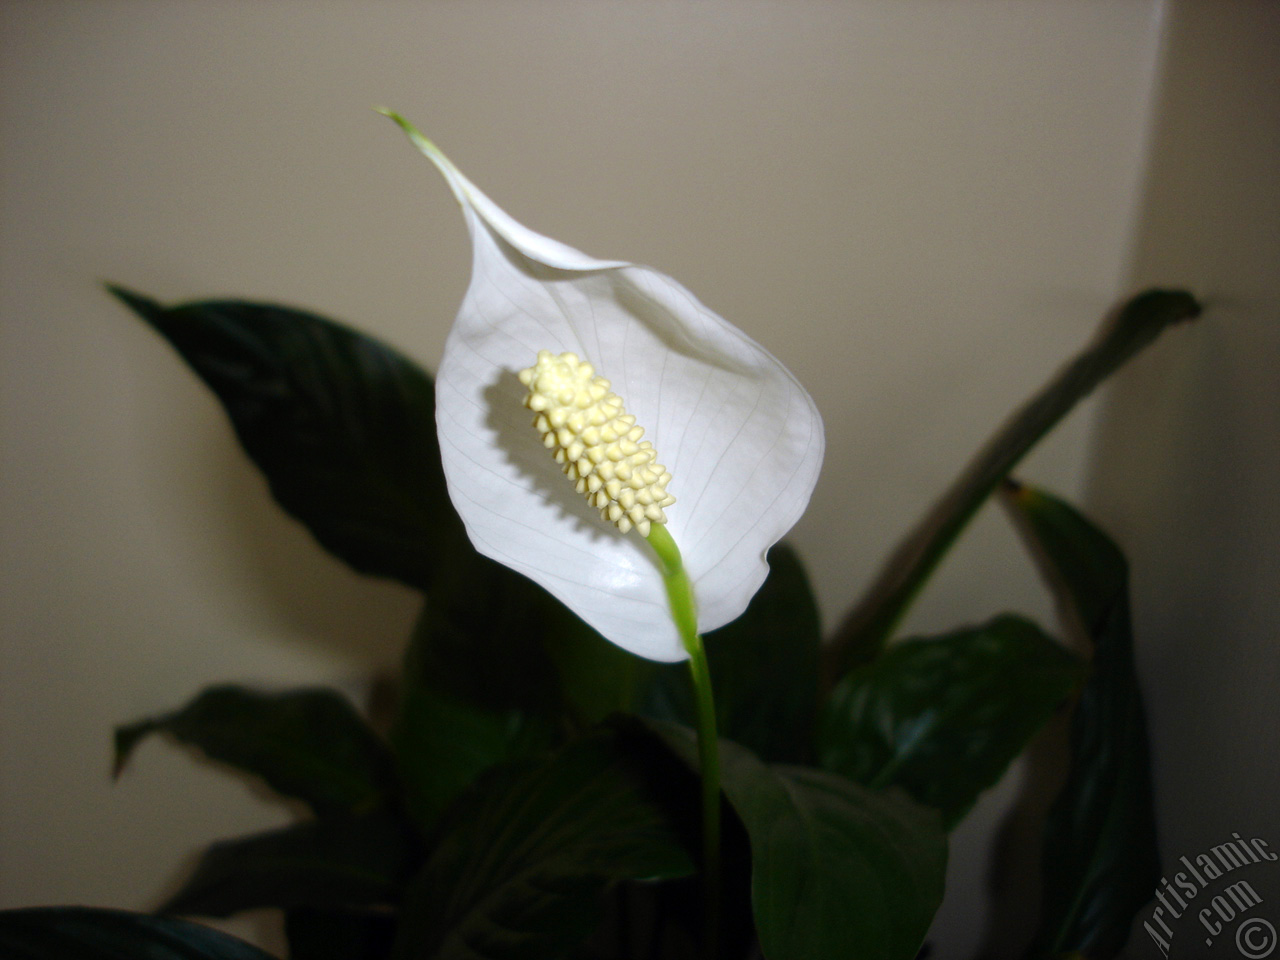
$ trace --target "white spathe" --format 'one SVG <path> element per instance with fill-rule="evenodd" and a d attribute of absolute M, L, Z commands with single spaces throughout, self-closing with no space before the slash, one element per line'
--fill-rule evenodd
<path fill-rule="evenodd" d="M 825 440 L 821 418 L 809 394 L 776 358 L 664 274 L 627 262 L 597 260 L 519 225 L 465 178 L 436 147 L 399 116 L 387 112 L 444 175 L 463 209 L 473 244 L 472 278 L 436 372 L 437 424 L 448 491 L 477 550 L 539 583 L 612 642 L 637 655 L 664 662 L 687 658 L 669 611 L 664 584 L 651 548 L 635 531 L 624 535 L 576 492 L 535 431 L 517 373 L 534 362 L 540 350 L 572 351 L 609 379 L 672 475 L 667 525 L 693 584 L 701 633 L 716 629 L 741 615 L 767 575 L 766 551 L 791 528 L 806 508 L 821 467 Z"/>

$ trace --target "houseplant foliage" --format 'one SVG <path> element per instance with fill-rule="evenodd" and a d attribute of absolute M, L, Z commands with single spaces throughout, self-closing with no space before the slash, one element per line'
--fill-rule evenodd
<path fill-rule="evenodd" d="M 778 440 L 803 468 L 742 568 L 717 580 L 717 559 L 689 549 L 685 564 L 705 614 L 697 653 L 682 632 L 619 622 L 520 557 L 509 561 L 500 524 L 456 510 L 447 490 L 461 475 L 448 450 L 468 430 L 437 428 L 437 388 L 430 374 L 387 345 L 337 322 L 287 306 L 222 299 L 167 305 L 115 285 L 109 291 L 170 344 L 221 401 L 239 440 L 279 503 L 331 553 L 365 575 L 392 578 L 422 593 L 422 614 L 407 642 L 393 716 L 371 719 L 332 689 L 265 691 L 220 684 L 167 713 L 119 726 L 114 737 L 117 774 L 143 739 L 160 734 L 303 805 L 308 813 L 292 826 L 215 843 L 156 916 L 54 907 L 0 913 L 0 947 L 12 956 L 259 958 L 262 952 L 187 920 L 267 907 L 283 909 L 291 956 L 300 960 L 749 957 L 908 960 L 918 954 L 943 893 L 948 834 L 1054 713 L 1072 710 L 1072 768 L 1045 831 L 1044 906 L 1028 960 L 1078 953 L 1095 960 L 1116 956 L 1158 876 L 1143 714 L 1133 668 L 1123 556 L 1105 535 L 1062 500 L 1007 479 L 1019 460 L 1078 400 L 1167 327 L 1200 312 L 1187 293 L 1151 290 L 1118 306 L 1083 352 L 1001 427 L 889 559 L 880 578 L 825 645 L 801 557 L 778 538 L 803 510 L 821 455 L 821 441 Z M 889 644 L 908 606 L 981 504 L 998 492 L 1067 611 L 1072 647 L 1023 615 L 995 612 L 988 621 Z M 595 261 L 512 222 L 439 155 L 477 244 L 491 243 L 492 265 L 515 264 L 514 283 L 559 283 L 576 270 L 589 286 L 563 297 L 647 290 L 664 310 L 675 282 L 616 261 Z M 607 547 L 641 573 L 619 589 L 662 600 L 663 579 L 634 565 L 644 542 Z M 803 408 L 807 395 L 779 365 L 756 378 Z M 723 358 L 679 323 L 668 335 L 691 358 Z M 607 524 L 581 532 L 577 515 L 565 526 L 583 565 Z M 748 383 L 766 363 L 718 326 Z M 711 686 L 690 685 L 683 657 L 704 655 Z M 697 540 L 696 516 L 675 525 L 676 539 Z M 708 736 L 718 747 L 718 780 L 707 777 Z M 447 352 L 441 382 L 459 382 Z M 678 448 L 661 455 L 697 466 Z M 749 568 L 768 547 L 768 567 Z M 639 372 L 622 385 L 645 389 Z"/>

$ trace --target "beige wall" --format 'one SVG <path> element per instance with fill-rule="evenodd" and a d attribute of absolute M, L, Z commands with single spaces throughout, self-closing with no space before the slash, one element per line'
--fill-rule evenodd
<path fill-rule="evenodd" d="M 1212 309 L 1205 321 L 1143 358 L 1118 378 L 1102 416 L 1089 462 L 1088 503 L 1126 546 L 1131 559 L 1139 663 L 1148 704 L 1162 847 L 1167 869 L 1238 834 L 1280 847 L 1280 764 L 1276 760 L 1280 715 L 1280 350 L 1280 6 L 1272 3 L 1232 4 L 1176 0 L 1169 9 L 1167 43 L 1142 206 L 1129 270 L 1134 284 L 1192 283 Z M 1270 905 L 1280 898 L 1280 865 L 1259 865 L 1244 875 Z M 1195 919 L 1174 926 L 1173 956 L 1205 936 Z M 1154 945 L 1138 930 L 1142 950 L 1130 948 L 1134 957 L 1156 956 Z M 1273 904 L 1259 915 L 1280 923 Z"/>
<path fill-rule="evenodd" d="M 160 743 L 145 746 L 120 784 L 106 779 L 111 725 L 177 704 L 211 681 L 340 682 L 355 690 L 373 666 L 392 661 L 414 608 L 406 590 L 360 580 L 326 558 L 276 510 L 236 447 L 216 405 L 170 353 L 94 286 L 106 277 L 170 299 L 226 293 L 307 305 L 364 327 L 432 366 L 466 282 L 467 246 L 461 218 L 442 181 L 369 106 L 386 103 L 414 119 L 495 199 L 526 224 L 595 255 L 643 261 L 669 272 L 782 358 L 812 391 L 828 423 L 829 457 L 812 507 L 793 538 L 809 560 L 829 623 L 845 609 L 895 538 L 1001 416 L 1082 341 L 1113 297 L 1157 270 L 1129 262 L 1167 232 L 1150 192 L 1137 228 L 1162 7 L 1158 0 L 941 4 L 924 2 L 352 3 L 305 4 L 0 3 L 1 195 L 0 304 L 3 374 L 3 661 L 0 665 L 0 903 L 79 902 L 146 908 L 174 882 L 179 866 L 205 841 L 286 821 L 289 813 Z M 910 626 L 933 630 L 1012 606 L 1042 615 L 1049 609 L 998 516 L 985 517 L 922 602 Z M 1008 785 L 957 836 L 950 897 L 938 924 L 948 957 L 965 955 L 977 936 L 983 849 Z M 1026 475 L 1073 496 L 1085 490 L 1091 410 L 1074 418 L 1033 458 Z M 1099 504 L 1125 528 L 1125 470 L 1106 457 L 1088 486 Z M 1264 379 L 1256 366 L 1230 408 L 1246 443 L 1264 444 L 1255 427 Z M 1172 280 L 1208 281 L 1199 247 L 1161 262 Z M 1140 501 L 1157 525 L 1175 500 Z M 1257 478 L 1253 502 L 1274 504 L 1274 485 Z M 1209 495 L 1196 500 L 1206 525 L 1214 518 Z"/>

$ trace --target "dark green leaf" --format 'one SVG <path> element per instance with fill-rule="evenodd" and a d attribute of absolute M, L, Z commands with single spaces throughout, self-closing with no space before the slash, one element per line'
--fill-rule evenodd
<path fill-rule="evenodd" d="M 581 728 L 591 726 L 614 714 L 634 712 L 660 666 L 656 662 L 634 655 L 610 642 L 557 601 L 548 596 L 547 604 L 552 608 L 547 615 L 543 644 L 556 669 L 565 709 Z"/>
<path fill-rule="evenodd" d="M 226 917 L 243 910 L 265 907 L 333 907 L 396 903 L 403 885 L 420 862 L 421 854 L 416 837 L 400 819 L 385 812 L 361 817 L 332 817 L 214 844 L 203 855 L 193 875 L 161 909 L 163 913 Z"/>
<path fill-rule="evenodd" d="M 877 661 L 854 671 L 838 684 L 825 710 L 819 749 L 822 766 L 873 788 L 900 786 L 920 802 L 940 810 L 948 830 L 966 814 L 980 793 L 996 783 L 1008 765 L 1084 676 L 1081 663 L 1030 621 L 1006 614 L 978 627 L 964 628 L 937 638 L 911 640 L 893 645 Z"/>
<path fill-rule="evenodd" d="M 720 741 L 724 793 L 747 829 L 752 851 L 752 898 L 759 941 L 768 960 L 911 960 L 915 957 L 942 898 L 948 844 L 936 814 L 897 792 L 876 792 L 831 773 L 805 768 L 765 764 L 746 749 L 729 741 Z M 656 721 L 651 726 L 692 766 L 696 766 L 696 743 L 692 730 Z"/>
<path fill-rule="evenodd" d="M 491 960 L 556 956 L 589 934 L 601 915 L 601 895 L 611 883 L 626 879 L 679 877 L 692 872 L 692 863 L 666 812 L 666 797 L 651 787 L 635 753 L 616 732 L 598 731 L 539 763 L 525 760 L 490 771 L 455 805 L 432 856 L 404 900 L 402 929 L 394 955 L 401 960 L 460 958 Z"/>
<path fill-rule="evenodd" d="M 1093 342 L 1026 403 L 989 439 L 924 517 L 891 554 L 872 585 L 845 620 L 824 653 L 827 677 L 832 681 L 858 665 L 876 658 L 922 586 L 983 502 L 1029 450 L 1102 381 L 1172 325 L 1199 316 L 1201 306 L 1188 294 L 1181 291 L 1149 290 L 1120 305 L 1104 321 Z"/>
<path fill-rule="evenodd" d="M 405 659 L 406 684 L 421 684 L 466 703 L 497 712 L 516 710 L 535 713 L 553 713 L 559 702 L 560 690 L 555 668 L 543 645 L 553 623 L 552 598 L 533 582 L 501 565 L 469 550 L 441 573 L 429 593 Z"/>
<path fill-rule="evenodd" d="M 302 908 L 287 910 L 285 927 L 289 948 L 289 960 L 387 960 L 390 956 L 396 929 L 395 914 Z"/>
<path fill-rule="evenodd" d="M 116 774 L 120 772 L 138 741 L 154 732 L 164 733 L 242 771 L 261 777 L 279 794 L 305 801 L 320 815 L 364 812 L 376 808 L 397 785 L 389 750 L 342 696 L 332 690 L 308 689 L 269 695 L 228 684 L 207 689 L 185 707 L 172 713 L 120 727 L 115 732 Z"/>
<path fill-rule="evenodd" d="M 800 762 L 810 759 L 817 691 L 820 638 L 818 611 L 805 571 L 795 551 L 783 543 L 769 551 L 770 574 L 741 617 L 704 638 L 714 690 L 718 727 L 722 736 L 745 745 L 767 761 Z M 692 726 L 696 713 L 687 664 L 660 667 L 646 703 L 646 714 Z"/>
<path fill-rule="evenodd" d="M 567 726 L 583 728 L 613 712 L 629 708 L 652 665 L 615 648 L 534 582 L 467 548 L 436 576 L 406 655 L 401 709 L 392 738 L 418 820 L 426 826 L 480 772 L 495 763 L 549 747 L 555 729 Z"/>
<path fill-rule="evenodd" d="M 392 738 L 409 809 L 421 829 L 430 830 L 446 807 L 482 772 L 503 761 L 538 752 L 550 743 L 553 733 L 543 720 L 516 709 L 501 711 L 481 708 L 420 684 L 405 688 Z"/>
<path fill-rule="evenodd" d="M 1161 874 L 1154 822 L 1153 795 L 1145 717 L 1134 663 L 1126 561 L 1113 542 L 1069 505 L 1039 490 L 1009 485 L 1004 498 L 1065 612 L 1068 625 L 1082 630 L 1092 642 L 1094 651 L 1089 674 L 1071 723 L 1071 764 L 1066 782 L 1049 813 L 1042 859 L 1044 865 L 1041 928 L 1026 957 L 1038 960 L 1075 951 L 1093 960 L 1110 960 L 1124 948 L 1134 914 L 1152 897 Z"/>
<path fill-rule="evenodd" d="M 637 680 L 628 665 L 637 658 L 619 651 L 537 584 L 499 563 L 480 556 L 469 547 L 455 556 L 434 582 L 415 633 L 406 668 L 412 676 L 467 703 L 497 711 L 514 709 L 557 716 L 566 708 L 587 725 L 631 704 L 627 691 Z"/>
<path fill-rule="evenodd" d="M 107 288 L 164 337 L 222 401 L 241 444 L 266 477 L 276 501 L 309 529 L 322 545 L 362 573 L 389 577 L 425 589 L 439 560 L 466 540 L 445 491 L 434 422 L 434 392 L 431 378 L 408 359 L 382 343 L 319 316 L 286 307 L 230 300 L 195 302 L 167 308 L 149 298 L 113 285 Z"/>
<path fill-rule="evenodd" d="M 547 615 L 555 601 L 533 582 L 469 550 L 447 569 L 443 569 L 430 591 L 405 657 L 403 689 L 392 740 L 413 813 L 421 825 L 428 828 L 440 813 L 480 772 L 499 762 L 546 747 L 561 707 L 559 679 L 543 644 L 555 622 Z"/>
<path fill-rule="evenodd" d="M 52 960 L 57 957 L 72 960 L 263 960 L 272 960 L 270 955 L 234 937 L 201 925 L 181 920 L 113 910 L 73 907 L 47 907 L 0 912 L 0 954 L 8 960 Z"/>
<path fill-rule="evenodd" d="M 411 661 L 410 686 L 429 676 L 432 697 L 406 696 L 413 709 L 472 711 L 479 726 L 508 728 L 514 712 L 520 728 L 530 715 L 560 719 L 566 704 L 587 723 L 629 702 L 633 669 L 569 611 L 529 580 L 475 554 L 446 495 L 435 430 L 433 384 L 427 374 L 390 347 L 322 317 L 286 307 L 229 300 L 195 302 L 167 308 L 147 297 L 115 286 L 108 288 L 171 343 L 221 401 L 244 448 L 266 476 L 276 499 L 330 550 L 362 572 L 393 577 L 431 593 Z M 442 785 L 468 781 L 475 770 L 423 772 L 422 763 L 438 759 L 419 753 L 417 779 L 433 778 Z"/>

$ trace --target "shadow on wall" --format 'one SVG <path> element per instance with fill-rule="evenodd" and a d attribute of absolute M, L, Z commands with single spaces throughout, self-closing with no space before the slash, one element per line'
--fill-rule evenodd
<path fill-rule="evenodd" d="M 1140 358 L 1116 380 L 1101 409 L 1090 474 L 1088 508 L 1125 548 L 1131 561 L 1137 653 L 1150 723 L 1160 836 L 1166 869 L 1180 857 L 1226 841 L 1234 831 L 1280 843 L 1280 769 L 1275 762 L 1280 704 L 1273 692 L 1280 672 L 1280 64 L 1280 7 L 1273 4 L 1223 5 L 1200 1 L 1170 3 L 1162 84 L 1129 279 L 1133 288 L 1162 283 L 1185 284 L 1205 300 L 1203 319 Z"/>
<path fill-rule="evenodd" d="M 1203 0 L 1174 0 L 1166 10 L 1165 47 L 1141 208 L 1133 228 L 1128 290 L 1164 285 L 1188 288 L 1205 302 L 1206 314 L 1135 359 L 1111 384 L 1100 406 L 1088 475 L 1087 510 L 1123 547 L 1130 561 L 1138 664 L 1149 721 L 1162 860 L 1171 879 L 1179 861 L 1242 834 L 1280 845 L 1280 766 L 1274 761 L 1280 736 L 1280 701 L 1273 692 L 1280 675 L 1280 57 L 1280 5 L 1222 5 Z M 1039 832 L 1060 778 L 1065 730 L 1055 721 L 1028 754 L 1021 796 L 1003 826 L 990 877 L 991 899 L 981 956 L 989 960 L 1020 956 L 1034 923 Z M 1141 923 L 1152 911 L 1140 911 L 1124 956 L 1155 956 Z M 1193 920 L 1173 927 L 1179 950 L 1195 950 L 1205 934 Z M 1266 900 L 1280 899 L 1280 871 L 1251 875 Z"/>

